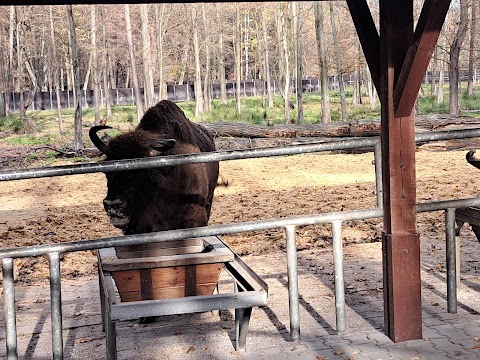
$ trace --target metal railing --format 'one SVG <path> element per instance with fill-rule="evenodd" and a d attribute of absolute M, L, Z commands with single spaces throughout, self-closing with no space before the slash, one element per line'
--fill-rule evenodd
<path fill-rule="evenodd" d="M 64 253 L 130 245 L 137 245 L 165 240 L 179 240 L 188 238 L 284 228 L 286 232 L 288 279 L 290 310 L 290 331 L 293 339 L 298 339 L 300 335 L 299 302 L 296 245 L 296 227 L 326 223 L 332 223 L 336 308 L 336 329 L 340 332 L 346 329 L 343 265 L 342 222 L 347 221 L 383 217 L 381 190 L 381 166 L 380 141 L 378 137 L 364 139 L 354 139 L 314 144 L 307 144 L 282 147 L 247 150 L 222 151 L 190 155 L 181 155 L 158 158 L 126 160 L 45 168 L 10 170 L 0 171 L 0 181 L 16 180 L 101 172 L 119 171 L 195 163 L 289 155 L 370 147 L 374 147 L 377 196 L 377 208 L 281 218 L 167 231 L 155 233 L 142 234 L 23 247 L 0 250 L 0 260 L 2 261 L 7 358 L 17 359 L 17 342 L 13 258 L 49 255 L 50 273 L 52 344 L 53 359 L 63 359 L 63 348 L 61 298 L 60 255 Z M 480 129 L 420 133 L 416 137 L 417 142 L 479 137 Z M 463 199 L 417 204 L 417 212 L 445 210 L 476 205 L 480 205 L 480 199 Z M 448 276 L 450 292 L 456 286 L 455 279 Z M 456 305 L 456 296 L 452 295 L 447 299 Z M 447 257 L 447 264 L 456 260 Z"/>

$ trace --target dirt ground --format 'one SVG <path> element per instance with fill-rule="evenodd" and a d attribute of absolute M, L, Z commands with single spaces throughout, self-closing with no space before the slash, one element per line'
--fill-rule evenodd
<path fill-rule="evenodd" d="M 346 210 L 374 208 L 376 203 L 373 153 L 352 154 L 322 153 L 265 159 L 236 160 L 221 163 L 221 173 L 229 179 L 229 185 L 216 190 L 210 224 L 222 224 L 303 214 L 312 214 Z M 110 223 L 102 207 L 102 200 L 106 193 L 106 183 L 104 174 L 91 174 L 5 182 L 0 183 L 0 245 L 2 249 L 29 245 L 108 237 L 121 234 Z M 421 147 L 417 151 L 417 202 L 425 202 L 477 196 L 480 192 L 479 171 L 465 161 L 466 150 L 456 151 L 431 151 Z M 284 251 L 285 243 L 283 230 L 273 230 L 254 233 L 244 233 L 222 237 L 241 255 Z M 348 244 L 378 242 L 381 238 L 382 223 L 379 219 L 346 222 L 342 233 L 348 250 Z M 331 243 L 330 224 L 298 228 L 298 249 L 308 251 L 328 248 Z M 63 255 L 62 272 L 67 278 L 95 273 L 96 259 L 93 251 Z M 418 215 L 418 229 L 422 240 L 440 244 L 444 242 L 444 212 L 436 212 Z M 25 283 L 48 279 L 48 261 L 43 258 L 15 260 L 16 279 Z M 471 237 L 471 230 L 464 226 L 462 232 Z M 378 251 L 376 244 L 372 244 L 372 251 Z"/>

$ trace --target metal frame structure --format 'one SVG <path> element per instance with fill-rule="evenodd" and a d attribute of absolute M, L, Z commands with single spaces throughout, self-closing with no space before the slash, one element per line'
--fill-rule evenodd
<path fill-rule="evenodd" d="M 114 248 L 100 249 L 98 253 L 99 283 L 101 303 L 102 321 L 103 328 L 106 334 L 106 359 L 111 360 L 116 360 L 116 322 L 137 319 L 142 317 L 181 314 L 219 310 L 235 309 L 235 319 L 236 335 L 235 350 L 245 352 L 247 335 L 252 307 L 267 305 L 268 285 L 236 254 L 224 244 L 233 255 L 233 261 L 224 263 L 226 272 L 230 275 L 234 282 L 234 292 L 224 294 L 200 295 L 181 298 L 157 300 L 147 300 L 122 303 L 115 291 L 111 272 L 104 269 L 102 259 L 110 251 L 114 251 Z"/>
<path fill-rule="evenodd" d="M 0 257 L 2 264 L 5 304 L 4 308 L 6 335 L 7 356 L 9 360 L 18 358 L 16 324 L 13 259 L 16 258 L 48 255 L 50 266 L 52 345 L 53 359 L 63 359 L 63 348 L 61 300 L 60 254 L 78 251 L 92 250 L 118 246 L 135 245 L 168 240 L 174 240 L 282 228 L 286 230 L 290 321 L 290 330 L 292 338 L 297 341 L 300 337 L 299 298 L 296 258 L 296 227 L 324 223 L 332 223 L 336 308 L 336 330 L 342 332 L 346 328 L 343 268 L 342 222 L 346 221 L 382 217 L 384 213 L 380 195 L 383 188 L 381 177 L 377 176 L 377 208 L 281 218 L 187 229 L 182 229 L 153 233 L 113 237 L 109 238 L 40 245 L 0 250 Z M 379 144 L 380 138 L 359 139 L 271 148 L 248 150 L 223 151 L 182 156 L 171 156 L 158 159 L 141 159 L 114 161 L 97 164 L 84 164 L 46 168 L 0 171 L 0 181 L 58 176 L 86 173 L 120 171 L 144 168 L 167 166 L 189 163 L 291 155 L 324 151 L 373 147 L 375 156 L 375 175 L 381 174 Z M 480 129 L 471 129 L 417 134 L 416 141 L 422 143 L 441 140 L 480 137 Z M 480 206 L 480 198 L 434 202 L 415 205 L 416 212 L 438 211 L 473 206 Z M 455 240 L 447 246 L 455 251 L 447 251 L 447 263 L 450 267 L 447 273 L 448 301 L 449 312 L 456 312 Z M 450 230 L 447 226 L 447 236 Z"/>

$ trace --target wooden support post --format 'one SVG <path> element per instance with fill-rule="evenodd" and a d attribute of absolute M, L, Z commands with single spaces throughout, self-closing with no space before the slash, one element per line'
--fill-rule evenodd
<path fill-rule="evenodd" d="M 410 43 L 413 37 L 413 1 L 380 0 L 380 95 L 382 106 L 381 119 L 382 151 L 384 221 L 383 244 L 385 327 L 385 333 L 395 342 L 422 338 L 422 330 L 420 260 L 420 249 L 419 236 L 416 230 L 416 185 L 415 162 L 415 135 L 413 106 L 407 116 L 395 118 L 394 90 Z"/>

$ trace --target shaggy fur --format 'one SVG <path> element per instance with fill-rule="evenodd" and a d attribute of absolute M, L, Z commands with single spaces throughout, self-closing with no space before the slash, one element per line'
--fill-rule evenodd
<path fill-rule="evenodd" d="M 203 226 L 207 225 L 210 215 L 214 190 L 217 184 L 219 165 L 214 163 L 193 164 L 153 169 L 125 171 L 106 173 L 108 192 L 104 202 L 104 207 L 114 226 L 123 229 L 124 235 Z M 214 140 L 204 128 L 188 120 L 182 110 L 174 102 L 163 100 L 146 112 L 135 130 L 112 138 L 103 149 L 107 160 L 131 159 L 158 156 L 206 152 L 215 150 Z M 92 141 L 97 144 L 91 136 Z"/>

